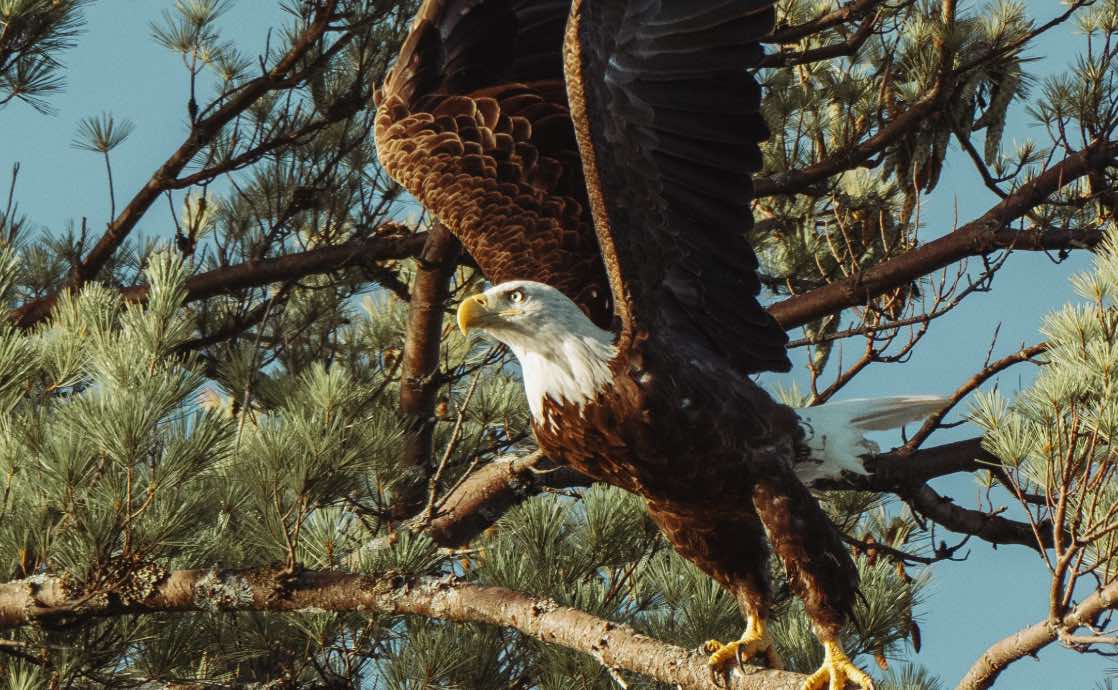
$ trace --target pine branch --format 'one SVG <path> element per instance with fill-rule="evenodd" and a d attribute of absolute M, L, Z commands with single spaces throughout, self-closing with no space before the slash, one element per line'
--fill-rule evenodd
<path fill-rule="evenodd" d="M 1020 630 L 990 646 L 975 662 L 960 682 L 956 685 L 955 690 L 984 690 L 992 686 L 1000 674 L 1012 663 L 1026 656 L 1033 656 L 1040 650 L 1058 639 L 1065 639 L 1070 644 L 1076 644 L 1075 638 L 1071 634 L 1081 627 L 1091 626 L 1101 613 L 1118 607 L 1118 582 L 1112 582 L 1087 597 L 1061 620 L 1058 626 L 1046 619 Z"/>
<path fill-rule="evenodd" d="M 145 582 L 138 577 L 125 588 L 132 596 L 90 597 L 77 609 L 62 577 L 40 576 L 0 584 L 0 630 L 35 623 L 45 626 L 79 624 L 98 618 L 150 613 L 207 611 L 343 611 L 377 615 L 416 615 L 456 622 L 484 623 L 514 629 L 527 636 L 589 654 L 609 668 L 623 669 L 690 690 L 800 690 L 805 675 L 747 667 L 747 674 L 736 673 L 729 680 L 710 676 L 704 653 L 682 648 L 641 635 L 630 626 L 609 621 L 546 599 L 503 588 L 472 584 L 449 577 L 408 580 L 392 574 L 381 578 L 338 572 L 307 571 L 285 578 L 280 567 L 232 570 L 180 570 L 160 573 Z"/>
<path fill-rule="evenodd" d="M 316 12 L 314 20 L 301 35 L 294 40 L 290 49 L 271 70 L 245 84 L 212 114 L 195 122 L 188 137 L 151 177 L 113 221 L 85 258 L 74 265 L 64 283 L 64 289 L 76 289 L 94 276 L 103 268 L 151 206 L 166 190 L 174 187 L 178 175 L 200 150 L 210 143 L 229 122 L 248 109 L 270 91 L 293 87 L 321 67 L 323 62 L 331 58 L 335 51 L 328 51 L 298 72 L 294 71 L 303 59 L 331 28 L 331 23 L 338 0 L 328 0 Z M 54 296 L 28 303 L 16 311 L 16 323 L 22 327 L 41 320 L 50 310 L 58 296 Z M 330 48 L 342 47 L 354 37 L 348 33 Z"/>
<path fill-rule="evenodd" d="M 939 411 L 927 418 L 914 435 L 910 437 L 904 447 L 909 450 L 917 448 L 936 430 L 940 428 L 943 418 L 964 398 L 995 375 L 1016 364 L 1032 360 L 1049 349 L 1048 343 L 1042 342 L 1022 349 L 993 362 L 989 362 L 978 372 L 956 389 Z"/>
<path fill-rule="evenodd" d="M 762 59 L 761 66 L 768 68 L 777 68 L 810 63 L 833 59 L 839 57 L 856 55 L 868 38 L 874 34 L 879 14 L 863 20 L 857 31 L 845 41 L 800 51 L 777 52 L 768 54 Z"/>
<path fill-rule="evenodd" d="M 590 486 L 589 478 L 553 463 L 536 453 L 521 457 L 502 458 L 484 466 L 460 485 L 449 495 L 425 532 L 442 547 L 460 547 L 465 545 L 491 526 L 508 510 L 542 491 Z M 979 437 L 914 451 L 886 453 L 867 460 L 867 468 L 872 473 L 866 477 L 850 477 L 841 481 L 817 482 L 817 489 L 864 490 L 913 494 L 930 479 L 960 472 L 974 472 L 997 460 L 982 448 Z M 960 508 L 939 496 L 937 503 L 948 502 L 936 510 L 920 511 L 932 519 L 955 531 L 970 533 L 969 527 L 974 527 L 977 536 L 990 539 L 997 543 L 1022 543 L 1035 548 L 1035 540 L 1028 531 L 1029 543 L 1018 539 L 1029 526 L 998 517 Z"/>
<path fill-rule="evenodd" d="M 865 16 L 885 4 L 885 0 L 852 0 L 838 9 L 824 13 L 812 20 L 802 24 L 779 29 L 774 31 L 770 36 L 766 37 L 765 42 L 778 43 L 791 43 L 850 21 L 854 21 Z"/>
<path fill-rule="evenodd" d="M 941 89 L 936 88 L 892 120 L 872 137 L 854 146 L 838 150 L 825 159 L 803 169 L 794 169 L 767 177 L 754 178 L 754 192 L 756 198 L 802 193 L 838 174 L 862 165 L 873 156 L 881 152 L 910 132 L 935 109 L 942 106 Z"/>
<path fill-rule="evenodd" d="M 442 382 L 439 377 L 439 353 L 442 336 L 443 315 L 450 285 L 461 251 L 460 242 L 440 223 L 434 223 L 427 233 L 427 240 L 420 257 L 409 304 L 400 392 L 400 410 L 408 419 L 402 463 L 405 467 L 427 468 L 432 452 L 436 395 Z M 399 517 L 413 514 L 422 504 L 424 482 L 416 482 L 413 491 L 402 491 L 393 512 Z"/>
<path fill-rule="evenodd" d="M 561 489 L 590 486 L 590 479 L 566 467 L 559 466 L 546 459 L 537 451 L 526 456 L 501 458 L 482 467 L 447 496 L 438 512 L 424 531 L 438 544 L 448 547 L 464 546 L 479 534 L 493 525 L 505 512 L 545 489 Z"/>
<path fill-rule="evenodd" d="M 849 307 L 866 304 L 875 297 L 969 256 L 982 256 L 998 249 L 1034 250 L 1038 251 L 1089 248 L 1098 242 L 1102 235 L 1100 230 L 1065 231 L 1031 230 L 1011 230 L 1007 227 L 1063 187 L 1094 170 L 1105 168 L 1118 153 L 1118 142 L 1108 141 L 1094 144 L 1050 167 L 978 218 L 949 234 L 866 270 L 811 291 L 788 298 L 771 306 L 769 311 L 788 330 Z"/>

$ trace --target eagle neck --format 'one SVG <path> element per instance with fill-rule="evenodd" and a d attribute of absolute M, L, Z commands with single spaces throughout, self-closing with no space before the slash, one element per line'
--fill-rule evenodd
<path fill-rule="evenodd" d="M 546 397 L 560 404 L 574 404 L 580 407 L 595 398 L 612 380 L 611 364 L 618 351 L 611 332 L 594 327 L 582 333 L 565 333 L 559 336 L 547 338 L 533 338 L 531 342 L 508 341 L 508 345 L 520 362 L 527 400 L 534 419 L 539 423 L 544 421 L 544 401 Z"/>

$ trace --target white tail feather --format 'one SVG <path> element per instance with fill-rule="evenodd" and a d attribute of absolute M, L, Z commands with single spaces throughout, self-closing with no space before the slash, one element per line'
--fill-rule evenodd
<path fill-rule="evenodd" d="M 875 454 L 880 450 L 877 444 L 865 437 L 864 432 L 886 430 L 901 427 L 907 423 L 923 419 L 943 407 L 947 399 L 939 396 L 892 396 L 876 398 L 854 399 L 797 409 L 811 452 L 811 458 L 796 464 L 795 471 L 800 480 L 808 484 L 818 479 L 831 479 L 840 477 L 843 472 L 867 475 L 862 463 L 863 456 Z"/>

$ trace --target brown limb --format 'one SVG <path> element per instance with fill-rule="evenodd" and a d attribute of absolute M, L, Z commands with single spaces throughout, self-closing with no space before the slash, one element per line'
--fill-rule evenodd
<path fill-rule="evenodd" d="M 969 473 L 982 469 L 984 465 L 997 462 L 996 458 L 981 447 L 981 438 L 977 437 L 913 451 L 896 450 L 869 458 L 864 465 L 870 474 L 866 476 L 850 476 L 842 480 L 819 483 L 820 488 L 839 489 L 852 489 L 885 492 L 892 492 L 909 487 L 920 485 L 932 479 L 956 473 Z"/>
<path fill-rule="evenodd" d="M 1103 236 L 1100 230 L 1056 232 L 1044 229 L 1028 230 L 1009 230 L 1009 226 L 1062 187 L 1094 170 L 1107 166 L 1118 152 L 1118 142 L 1096 143 L 1052 166 L 997 204 L 981 217 L 942 237 L 868 269 L 814 290 L 791 297 L 772 305 L 769 312 L 788 330 L 849 307 L 866 304 L 875 297 L 969 256 L 982 256 L 998 249 L 1049 250 L 1090 248 Z"/>
<path fill-rule="evenodd" d="M 854 0 L 835 10 L 824 13 L 812 20 L 798 25 L 778 29 L 765 39 L 765 43 L 775 43 L 782 44 L 791 43 L 847 22 L 856 20 L 869 14 L 883 4 L 885 0 Z"/>
<path fill-rule="evenodd" d="M 407 418 L 402 463 L 404 467 L 421 469 L 428 468 L 433 451 L 434 413 L 437 392 L 442 382 L 439 377 L 439 356 L 444 312 L 452 278 L 461 252 L 461 245 L 445 226 L 436 222 L 430 228 L 420 257 L 409 304 L 400 393 L 400 410 Z M 400 518 L 412 515 L 422 506 L 424 482 L 414 482 L 409 489 L 402 490 L 393 509 L 394 516 Z"/>
<path fill-rule="evenodd" d="M 910 489 L 900 489 L 895 492 L 915 511 L 940 525 L 958 533 L 974 535 L 994 545 L 1007 544 L 1024 545 L 1039 551 L 1042 547 L 1038 542 L 1038 535 L 1045 541 L 1043 548 L 1051 547 L 1051 530 L 1043 523 L 1035 534 L 1030 524 L 1004 518 L 998 515 L 960 507 L 951 498 L 940 495 L 925 483 Z"/>
<path fill-rule="evenodd" d="M 768 54 L 762 59 L 761 67 L 776 68 L 834 59 L 838 57 L 855 55 L 869 37 L 873 34 L 877 19 L 876 15 L 863 20 L 857 31 L 845 41 L 800 51 L 778 52 Z"/>
<path fill-rule="evenodd" d="M 591 483 L 589 478 L 547 460 L 536 452 L 523 457 L 503 458 L 483 466 L 447 496 L 425 532 L 443 547 L 460 547 L 466 545 L 491 526 L 508 510 L 544 490 L 583 487 Z M 997 460 L 982 448 L 979 437 L 905 453 L 885 453 L 867 461 L 868 477 L 849 477 L 840 481 L 817 483 L 816 488 L 848 490 L 853 489 L 885 492 L 912 491 L 931 479 L 955 473 L 976 471 Z M 947 515 L 946 527 L 967 533 L 966 526 L 976 524 L 976 517 L 980 515 L 985 523 L 987 515 L 950 505 L 951 510 L 937 510 L 928 518 Z M 1022 543 L 1018 541 L 1006 541 L 998 530 L 1005 530 L 1007 522 L 1012 535 L 1019 536 L 1020 528 L 1016 522 L 999 518 L 975 536 L 995 538 L 995 543 Z M 968 521 L 961 520 L 955 511 L 964 511 Z"/>
<path fill-rule="evenodd" d="M 960 682 L 956 685 L 955 690 L 984 690 L 992 686 L 998 677 L 1009 665 L 1025 656 L 1031 656 L 1058 639 L 1066 639 L 1071 644 L 1075 644 L 1075 637 L 1070 635 L 1080 628 L 1092 625 L 1099 615 L 1118 606 L 1118 582 L 1112 582 L 1088 596 L 1055 625 L 1047 619 L 1016 632 L 990 646 L 972 666 Z"/>
<path fill-rule="evenodd" d="M 443 501 L 438 512 L 431 520 L 425 531 L 436 543 L 446 547 L 463 547 L 495 523 L 505 512 L 545 489 L 562 489 L 587 486 L 591 483 L 590 479 L 570 469 L 550 462 L 538 451 L 522 457 L 501 458 L 483 466 L 449 494 Z"/>
<path fill-rule="evenodd" d="M 759 177 L 754 180 L 755 197 L 797 194 L 805 191 L 837 174 L 861 165 L 903 136 L 909 133 L 936 108 L 941 105 L 941 90 L 933 89 L 928 95 L 912 104 L 909 108 L 870 138 L 854 146 L 842 149 L 825 159 L 806 168 L 789 171 L 767 177 Z"/>
<path fill-rule="evenodd" d="M 215 269 L 191 277 L 186 281 L 187 303 L 240 290 L 353 267 L 365 267 L 375 262 L 413 257 L 419 254 L 426 240 L 426 234 L 405 234 L 399 232 L 348 243 L 318 248 L 265 260 L 248 262 Z M 10 313 L 10 318 L 23 328 L 30 327 L 49 314 L 49 310 L 30 309 L 34 302 Z M 122 289 L 121 295 L 127 301 L 142 302 L 147 299 L 148 285 Z M 406 229 L 382 225 L 382 231 Z"/>
<path fill-rule="evenodd" d="M 689 690 L 799 690 L 805 678 L 801 674 L 748 667 L 720 684 L 710 674 L 706 655 L 640 635 L 629 625 L 612 622 L 549 600 L 502 588 L 474 584 L 449 577 L 408 579 L 393 575 L 380 578 L 349 573 L 305 571 L 283 578 L 280 567 L 233 570 L 187 570 L 167 571 L 127 588 L 138 595 L 92 598 L 77 608 L 61 577 L 42 576 L 0 584 L 0 629 L 30 624 L 81 623 L 92 619 L 131 614 L 206 611 L 342 611 L 384 616 L 415 615 L 456 622 L 476 622 L 511 628 L 525 635 L 591 655 L 608 668 L 622 669 Z"/>
<path fill-rule="evenodd" d="M 328 116 L 310 122 L 296 130 L 270 138 L 263 142 L 234 156 L 209 166 L 197 172 L 177 179 L 166 184 L 166 189 L 184 189 L 191 186 L 208 183 L 220 175 L 241 169 L 253 164 L 272 151 L 299 143 L 332 124 L 354 115 L 366 105 L 358 99 L 349 99 L 341 104 L 340 108 L 330 110 Z"/>
<path fill-rule="evenodd" d="M 946 414 L 965 397 L 975 390 L 986 381 L 997 374 L 1013 365 L 1030 360 L 1048 350 L 1048 344 L 1043 342 L 1032 346 L 1023 348 L 1014 353 L 988 364 L 980 371 L 970 378 L 949 397 L 941 409 L 929 417 L 915 434 L 905 444 L 904 449 L 913 450 L 919 447 L 939 426 Z"/>

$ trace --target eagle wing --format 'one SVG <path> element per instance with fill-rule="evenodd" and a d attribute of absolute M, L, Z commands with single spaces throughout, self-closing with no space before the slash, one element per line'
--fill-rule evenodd
<path fill-rule="evenodd" d="M 619 311 L 627 322 L 697 335 L 736 367 L 749 371 L 788 370 L 785 332 L 755 299 L 760 289 L 755 255 L 744 233 L 751 228 L 752 174 L 762 166 L 759 145 L 769 134 L 760 112 L 761 89 L 748 69 L 758 65 L 763 54 L 759 40 L 770 32 L 775 18 L 771 0 L 630 0 L 626 2 L 575 0 L 565 44 L 565 67 L 572 114 L 583 157 L 597 229 Z"/>
<path fill-rule="evenodd" d="M 399 56 L 379 93 L 375 132 L 380 159 L 385 169 L 456 235 L 493 284 L 523 278 L 547 283 L 571 297 L 603 329 L 611 326 L 612 306 L 609 284 L 599 252 L 564 87 L 561 49 L 570 0 L 425 0 Z"/>
<path fill-rule="evenodd" d="M 384 168 L 458 236 L 491 282 L 528 278 L 548 283 L 571 297 L 603 328 L 616 315 L 623 337 L 658 328 L 697 337 L 741 371 L 788 370 L 785 333 L 758 302 L 757 260 L 744 234 L 751 227 L 751 174 L 761 166 L 759 144 L 769 133 L 759 113 L 760 89 L 750 73 L 763 54 L 758 40 L 770 32 L 774 20 L 771 0 L 426 0 L 380 93 L 375 133 Z"/>

